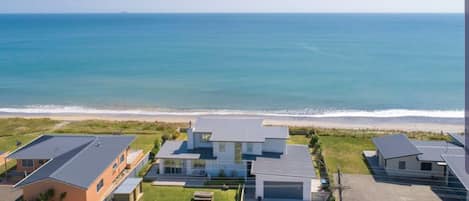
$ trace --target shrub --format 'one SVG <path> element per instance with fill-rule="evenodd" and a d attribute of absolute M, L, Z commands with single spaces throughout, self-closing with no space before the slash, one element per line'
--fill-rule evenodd
<path fill-rule="evenodd" d="M 318 144 L 319 138 L 317 135 L 312 135 L 310 141 L 309 145 L 310 147 L 314 147 Z"/>

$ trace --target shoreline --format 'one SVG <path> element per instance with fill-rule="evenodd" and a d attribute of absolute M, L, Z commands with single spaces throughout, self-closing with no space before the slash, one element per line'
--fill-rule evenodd
<path fill-rule="evenodd" d="M 265 124 L 306 127 L 334 128 L 341 129 L 362 129 L 385 130 L 408 131 L 415 131 L 440 132 L 464 132 L 464 118 L 439 118 L 417 117 L 391 117 L 387 118 L 367 117 L 337 117 L 315 118 L 300 118 L 250 115 L 212 115 L 210 116 L 233 117 L 257 117 L 265 119 Z M 202 115 L 141 115 L 89 114 L 26 114 L 0 113 L 0 118 L 48 118 L 56 120 L 71 121 L 96 120 L 123 121 L 156 121 L 172 123 L 176 123 L 194 121 L 197 117 Z"/>

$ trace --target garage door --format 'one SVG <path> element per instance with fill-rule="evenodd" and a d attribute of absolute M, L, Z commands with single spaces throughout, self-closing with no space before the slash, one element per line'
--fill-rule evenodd
<path fill-rule="evenodd" d="M 303 186 L 302 182 L 277 182 L 265 181 L 264 184 L 264 197 L 267 198 L 289 199 L 295 199 L 302 200 L 303 198 Z"/>

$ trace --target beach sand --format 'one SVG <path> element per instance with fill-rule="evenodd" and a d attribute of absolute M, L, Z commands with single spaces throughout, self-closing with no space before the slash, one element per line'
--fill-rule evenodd
<path fill-rule="evenodd" d="M 464 119 L 460 118 L 455 119 L 447 118 L 432 118 L 412 117 L 390 118 L 357 118 L 353 117 L 322 118 L 288 118 L 261 116 L 261 118 L 264 118 L 266 124 L 276 125 L 297 126 L 302 126 L 328 128 L 353 129 L 368 129 L 385 130 L 412 131 L 449 132 L 464 132 Z M 185 122 L 194 121 L 198 116 L 182 115 L 109 115 L 87 114 L 0 114 L 0 118 L 11 118 L 15 117 L 24 118 L 49 118 L 57 120 L 72 121 L 78 121 L 94 119 L 105 120 L 113 120 L 124 121 L 128 120 L 143 121 L 179 122 Z M 252 116 L 244 116 L 247 117 L 254 117 Z"/>

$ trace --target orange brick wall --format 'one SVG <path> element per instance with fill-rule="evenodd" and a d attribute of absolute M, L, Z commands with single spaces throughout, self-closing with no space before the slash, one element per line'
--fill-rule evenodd
<path fill-rule="evenodd" d="M 89 187 L 86 193 L 87 201 L 98 201 L 102 200 L 106 197 L 109 192 L 110 188 L 112 185 L 112 183 L 117 176 L 124 170 L 126 166 L 127 154 L 127 150 L 125 150 L 115 159 L 113 163 L 110 164 L 102 174 L 98 177 L 96 179 Z M 103 180 L 104 185 L 101 189 L 98 193 L 96 187 L 98 183 L 99 183 L 102 178 Z M 120 156 L 124 153 L 124 158 L 123 162 L 119 164 L 120 160 Z M 113 170 L 113 167 L 115 161 L 118 165 L 116 170 Z"/>
<path fill-rule="evenodd" d="M 67 192 L 66 198 L 62 201 L 86 201 L 86 190 L 59 182 L 51 180 L 45 180 L 40 182 L 29 185 L 23 187 L 23 196 L 25 201 L 35 201 L 39 194 L 45 192 L 50 189 L 54 189 L 55 195 L 54 200 L 59 200 L 59 197 L 62 192 Z"/>

